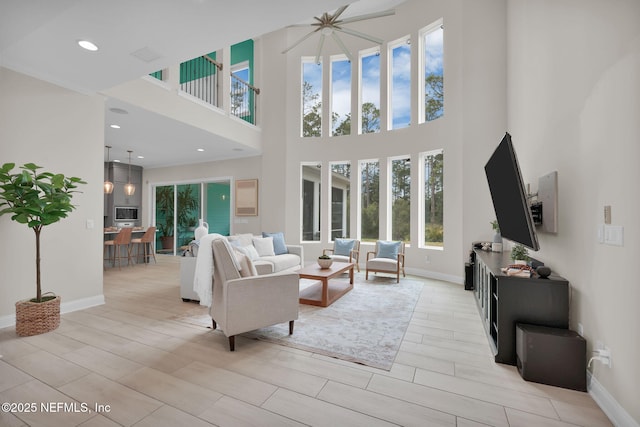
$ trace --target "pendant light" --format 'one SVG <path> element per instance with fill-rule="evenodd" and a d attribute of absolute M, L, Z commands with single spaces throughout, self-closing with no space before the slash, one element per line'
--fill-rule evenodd
<path fill-rule="evenodd" d="M 126 150 L 129 154 L 129 161 L 128 178 L 128 182 L 124 187 L 124 191 L 127 196 L 132 196 L 135 192 L 135 185 L 131 183 L 130 174 L 131 176 L 131 156 L 132 150 Z"/>
<path fill-rule="evenodd" d="M 105 177 L 108 179 L 105 179 L 104 184 L 104 193 L 106 194 L 110 194 L 112 193 L 114 188 L 114 184 L 110 181 L 109 182 L 108 177 Z M 111 146 L 106 146 L 107 150 L 107 166 L 109 166 L 110 160 L 110 150 Z"/>

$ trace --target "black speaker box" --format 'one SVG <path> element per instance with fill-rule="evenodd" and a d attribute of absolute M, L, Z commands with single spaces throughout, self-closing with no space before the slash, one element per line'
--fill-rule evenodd
<path fill-rule="evenodd" d="M 516 324 L 516 345 L 517 367 L 523 379 L 530 381 L 587 392 L 586 383 L 586 342 L 583 337 L 571 330 L 524 324 Z"/>
<path fill-rule="evenodd" d="M 465 263 L 465 276 L 464 289 L 467 290 L 472 290 L 474 289 L 473 280 L 473 265 L 470 263 Z"/>

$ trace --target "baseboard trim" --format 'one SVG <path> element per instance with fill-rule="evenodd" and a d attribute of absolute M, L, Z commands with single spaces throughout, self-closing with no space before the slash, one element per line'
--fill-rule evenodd
<path fill-rule="evenodd" d="M 590 395 L 611 421 L 616 427 L 640 427 L 640 424 L 631 417 L 626 411 L 615 399 L 597 380 L 588 370 L 587 372 L 587 388 Z"/>
<path fill-rule="evenodd" d="M 65 302 L 63 298 L 60 309 L 61 314 L 63 314 L 105 304 L 104 294 L 94 296 Z M 15 313 L 13 314 L 0 317 L 0 328 L 15 326 L 16 320 Z"/>
<path fill-rule="evenodd" d="M 464 278 L 452 275 L 430 271 L 428 270 L 412 268 L 405 268 L 406 273 L 414 275 L 431 279 L 440 280 L 462 285 L 464 284 Z"/>

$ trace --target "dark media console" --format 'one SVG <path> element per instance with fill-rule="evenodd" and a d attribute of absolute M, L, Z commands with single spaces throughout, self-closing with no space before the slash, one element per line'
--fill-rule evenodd
<path fill-rule="evenodd" d="M 538 277 L 526 278 L 507 276 L 500 270 L 511 263 L 508 253 L 497 253 L 474 249 L 473 278 L 474 292 L 481 317 L 494 354 L 495 362 L 516 365 L 516 324 L 521 323 L 565 329 L 569 327 L 569 285 L 567 280 L 552 273 L 548 278 L 544 279 Z"/>

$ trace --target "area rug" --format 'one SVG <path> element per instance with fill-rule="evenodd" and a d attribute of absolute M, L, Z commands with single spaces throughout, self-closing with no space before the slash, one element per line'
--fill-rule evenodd
<path fill-rule="evenodd" d="M 355 274 L 354 288 L 327 308 L 301 304 L 293 335 L 288 335 L 288 323 L 280 324 L 243 334 L 244 337 L 263 340 L 369 366 L 390 371 L 407 328 L 423 286 L 421 281 L 404 277 L 398 285 L 394 278 L 376 276 L 368 281 L 364 281 L 364 273 Z M 174 320 L 210 327 L 212 320 L 201 312 L 179 317 Z M 302 279 L 301 287 L 309 286 L 312 282 Z M 331 280 L 346 282 L 349 277 L 345 276 Z"/>

